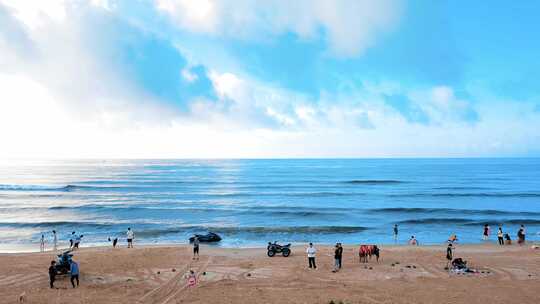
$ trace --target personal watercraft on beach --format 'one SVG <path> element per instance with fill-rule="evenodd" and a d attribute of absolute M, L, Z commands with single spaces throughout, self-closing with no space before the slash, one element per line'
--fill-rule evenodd
<path fill-rule="evenodd" d="M 196 236 L 198 238 L 199 242 L 218 242 L 222 240 L 222 239 L 218 234 L 211 232 L 208 233 L 204 235 L 198 234 L 196 234 L 189 238 L 190 243 L 193 243 Z"/>

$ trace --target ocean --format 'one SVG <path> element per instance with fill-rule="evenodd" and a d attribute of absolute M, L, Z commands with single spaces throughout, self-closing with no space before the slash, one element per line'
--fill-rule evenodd
<path fill-rule="evenodd" d="M 483 224 L 491 225 L 493 243 L 498 224 L 514 238 L 520 224 L 525 224 L 528 238 L 539 239 L 540 223 L 540 158 L 475 158 L 471 159 L 324 159 L 214 160 L 85 160 L 3 161 L 0 165 L 0 249 L 5 251 L 32 245 L 38 250 L 41 233 L 51 242 L 53 229 L 57 230 L 61 242 L 65 244 L 73 230 L 84 235 L 82 245 L 106 245 L 108 237 L 118 237 L 124 246 L 125 232 L 129 226 L 134 230 L 137 243 L 154 244 L 186 244 L 190 235 L 211 231 L 220 234 L 223 239 L 217 246 L 234 247 L 265 246 L 268 241 L 300 243 L 310 242 L 330 244 L 337 242 L 348 244 L 368 243 L 394 244 L 393 225 L 398 223 L 399 231 L 398 243 L 406 243 L 412 234 L 423 244 L 441 244 L 454 232 L 462 243 L 481 243 Z"/>

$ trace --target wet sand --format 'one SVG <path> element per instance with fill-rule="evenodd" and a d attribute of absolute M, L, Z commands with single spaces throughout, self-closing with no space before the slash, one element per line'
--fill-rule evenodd
<path fill-rule="evenodd" d="M 317 246 L 317 270 L 308 270 L 303 246 L 293 248 L 293 254 L 287 258 L 280 256 L 268 258 L 264 248 L 254 249 L 227 249 L 202 245 L 200 260 L 193 260 L 190 246 L 137 246 L 133 249 L 100 247 L 83 248 L 76 252 L 74 259 L 79 262 L 81 271 L 81 287 L 72 290 L 68 277 L 57 277 L 56 289 L 49 289 L 47 270 L 49 263 L 55 256 L 53 252 L 37 253 L 18 253 L 0 254 L 0 303 L 18 303 L 19 295 L 24 294 L 25 303 L 199 303 L 327 303 L 331 301 L 351 303 L 540 303 L 540 250 L 528 246 L 464 245 L 457 244 L 454 257 L 461 257 L 468 261 L 470 267 L 479 270 L 477 274 L 450 274 L 445 269 L 445 246 L 381 246 L 381 259 L 378 264 L 373 258 L 367 265 L 359 263 L 356 246 L 345 246 L 343 268 L 339 273 L 332 273 L 333 261 L 333 248 L 328 246 Z M 191 269 L 195 270 L 200 279 L 196 287 L 186 287 L 185 275 Z"/>

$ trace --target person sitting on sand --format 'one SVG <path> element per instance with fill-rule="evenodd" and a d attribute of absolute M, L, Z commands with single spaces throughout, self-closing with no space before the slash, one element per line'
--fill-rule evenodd
<path fill-rule="evenodd" d="M 309 268 L 311 269 L 311 268 L 315 269 L 317 268 L 316 266 L 315 259 L 317 250 L 316 249 L 311 242 L 310 244 L 309 242 L 309 246 L 306 250 L 307 255 L 308 259 Z"/>
<path fill-rule="evenodd" d="M 187 287 L 195 287 L 197 283 L 197 278 L 195 272 L 192 270 L 191 269 L 187 277 Z"/>
<path fill-rule="evenodd" d="M 408 242 L 409 245 L 417 246 L 418 244 L 418 242 L 414 235 L 413 235 Z"/>
<path fill-rule="evenodd" d="M 74 288 L 76 287 L 74 281 L 78 282 L 77 283 L 77 288 L 79 285 L 79 264 L 72 260 L 70 266 L 70 280 L 73 287 Z"/>
<path fill-rule="evenodd" d="M 500 225 L 498 228 L 497 236 L 499 245 L 504 245 L 504 234 L 502 230 L 502 228 Z"/>
<path fill-rule="evenodd" d="M 53 261 L 51 261 L 50 266 L 48 270 L 50 286 L 51 289 L 54 288 L 54 284 L 56 275 L 57 274 L 56 267 L 56 263 L 53 259 Z"/>
<path fill-rule="evenodd" d="M 456 234 L 452 234 L 449 238 L 448 241 L 449 243 L 453 243 L 458 241 L 457 235 Z"/>
<path fill-rule="evenodd" d="M 198 237 L 196 235 L 193 240 L 193 257 L 194 261 L 196 258 L 198 261 L 199 257 L 199 246 L 200 242 Z"/>
<path fill-rule="evenodd" d="M 134 234 L 133 229 L 132 231 L 130 227 L 128 227 L 128 229 L 126 233 L 127 234 L 127 238 L 128 248 L 133 248 L 133 244 Z"/>

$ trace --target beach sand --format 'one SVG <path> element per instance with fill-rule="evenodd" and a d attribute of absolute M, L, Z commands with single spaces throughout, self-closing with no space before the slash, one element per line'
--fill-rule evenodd
<path fill-rule="evenodd" d="M 202 245 L 200 261 L 193 261 L 190 246 L 137 246 L 133 249 L 96 247 L 79 249 L 75 254 L 75 260 L 79 262 L 81 271 L 81 287 L 72 290 L 68 277 L 57 277 L 56 289 L 49 289 L 47 270 L 50 261 L 56 256 L 52 253 L 18 253 L 0 254 L 0 303 L 18 303 L 20 295 L 24 293 L 25 303 L 248 303 L 328 303 L 332 300 L 336 303 L 423 303 L 540 303 L 540 250 L 531 249 L 531 246 L 463 245 L 457 244 L 454 257 L 461 257 L 468 261 L 469 266 L 485 273 L 465 275 L 449 274 L 445 269 L 445 246 L 382 246 L 380 263 L 373 260 L 367 264 L 359 264 L 356 247 L 345 246 L 343 268 L 339 273 L 332 273 L 333 259 L 331 246 L 318 246 L 317 270 L 309 270 L 304 252 L 305 247 L 295 247 L 290 257 L 266 257 L 266 249 L 227 249 Z M 197 287 L 187 288 L 184 276 L 189 269 L 195 270 L 200 279 Z"/>

